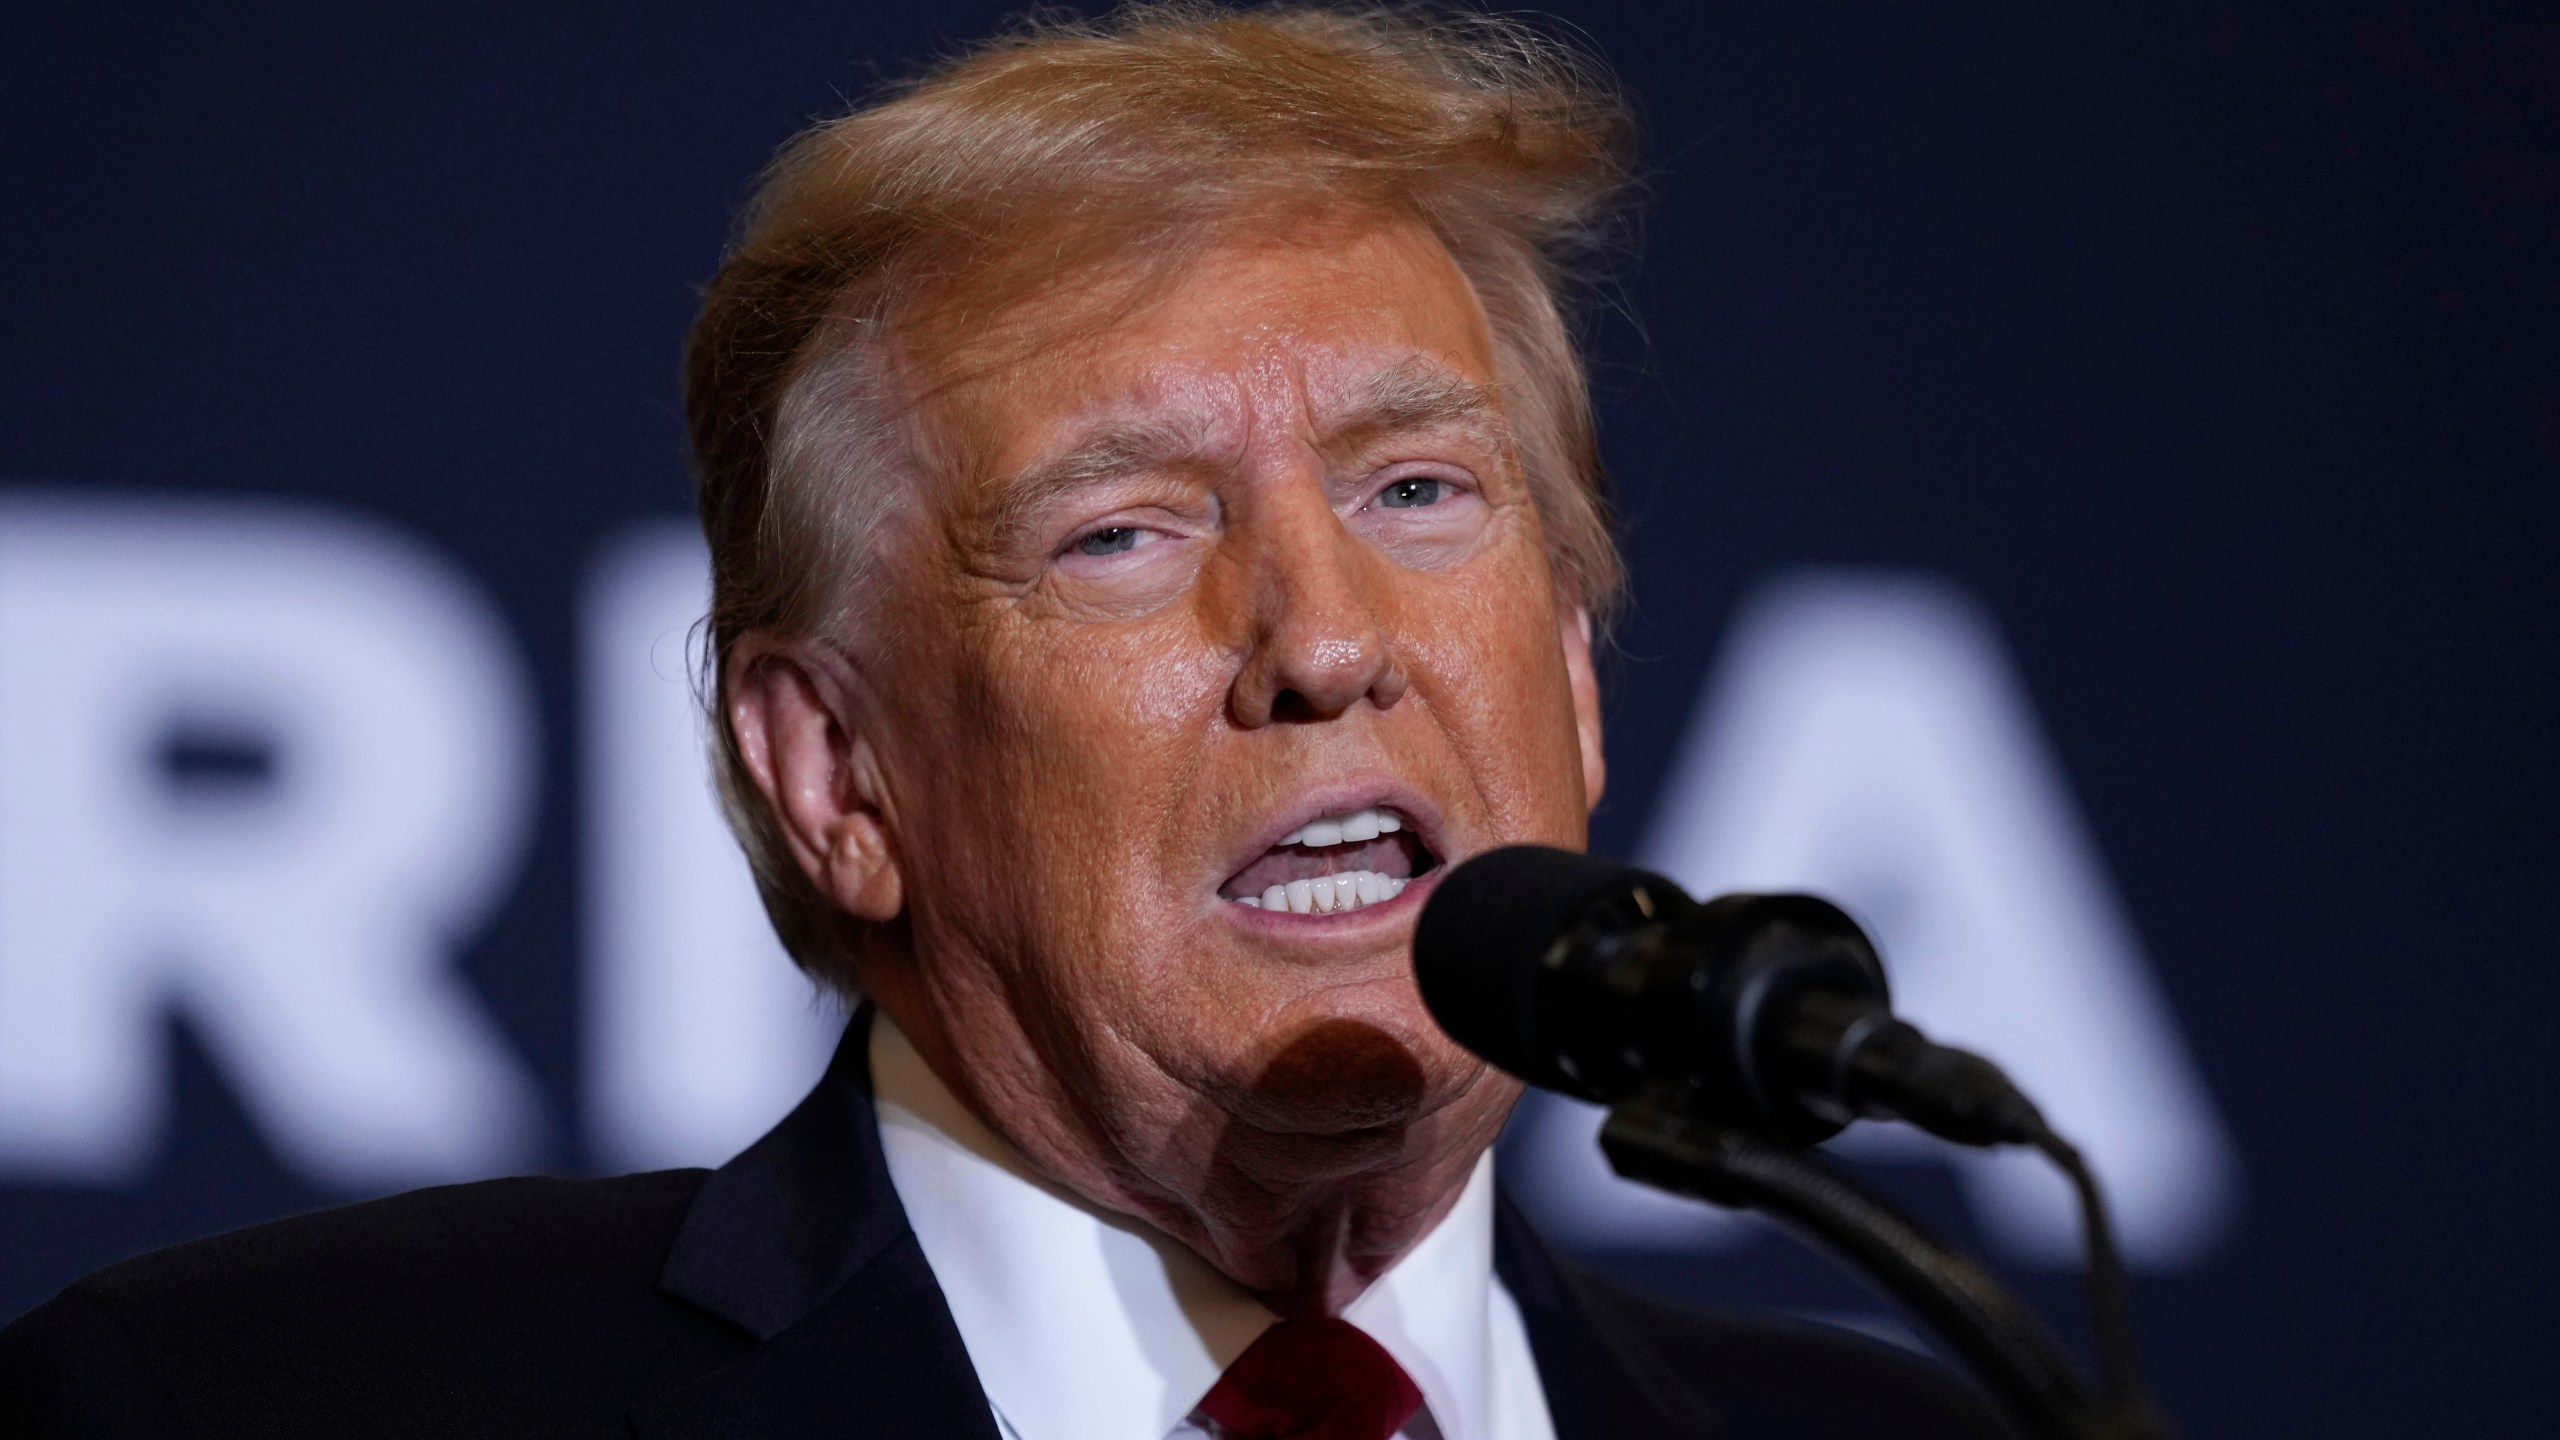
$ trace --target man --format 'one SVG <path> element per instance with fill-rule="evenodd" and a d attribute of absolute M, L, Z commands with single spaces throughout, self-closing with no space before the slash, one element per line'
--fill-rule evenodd
<path fill-rule="evenodd" d="M 1562 261 L 1596 229 L 1619 178 L 1624 128 L 1604 85 L 1547 44 L 1506 26 L 1325 13 L 1137 9 L 1099 27 L 1026 29 L 794 144 L 773 169 L 698 321 L 686 377 L 714 575 L 712 683 L 723 786 L 777 928 L 806 970 L 865 1001 L 825 1082 L 778 1130 L 725 1168 L 576 1184 L 526 1180 L 429 1192 L 239 1233 L 102 1272 L 10 1330 L 0 1355 L 11 1418 L 38 1433 L 852 1435 L 1445 1437 L 1957 1435 L 1991 1430 L 1972 1393 L 1931 1367 L 1848 1339 L 1686 1315 L 1603 1290 L 1559 1267 L 1499 1202 L 1488 1151 L 1518 1088 L 1440 1035 L 1418 1002 L 1406 952 L 1415 914 L 1446 865 L 1515 840 L 1579 847 L 1604 779 L 1591 635 L 1616 592 L 1583 386 L 1558 299 Z"/>

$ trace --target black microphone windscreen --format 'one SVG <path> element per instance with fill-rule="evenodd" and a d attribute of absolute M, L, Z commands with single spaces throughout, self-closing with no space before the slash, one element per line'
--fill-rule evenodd
<path fill-rule="evenodd" d="M 1530 1084 L 1577 1094 L 1583 1088 L 1555 1064 L 1556 1049 L 1538 989 L 1541 964 L 1550 947 L 1602 897 L 1641 884 L 1659 885 L 1663 894 L 1678 892 L 1659 876 L 1599 857 L 1540 846 L 1517 845 L 1486 852 L 1455 867 L 1434 889 L 1417 924 L 1413 945 L 1416 979 L 1426 1006 L 1444 1030 L 1467 1049 Z"/>

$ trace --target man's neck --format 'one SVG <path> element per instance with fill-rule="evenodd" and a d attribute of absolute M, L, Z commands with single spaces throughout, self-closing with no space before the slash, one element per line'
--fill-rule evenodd
<path fill-rule="evenodd" d="M 883 1018 L 893 1021 L 942 1087 L 1029 1172 L 1102 1212 L 1141 1220 L 1181 1242 L 1279 1316 L 1337 1315 L 1445 1219 L 1475 1172 L 1494 1131 L 1456 1105 L 1413 1121 L 1342 1132 L 1290 1129 L 1288 1113 L 1237 1115 L 1195 1095 L 1131 1137 L 1086 1124 L 1061 1081 L 1030 1054 L 1030 1041 L 998 1048 L 1019 1063 L 971 1065 L 935 1026 L 929 1001 L 893 981 L 870 987 Z"/>
<path fill-rule="evenodd" d="M 1276 1318 L 1275 1311 L 1210 1266 L 1195 1250 L 1143 1221 L 1103 1210 L 1041 1176 L 944 1086 L 892 1022 L 875 1019 L 870 1054 L 883 1148 L 892 1180 L 992 1400 L 1024 1440 L 1062 1440 L 1091 1435 L 1173 1434 L 1211 1384 Z M 1488 1156 L 1440 1223 L 1342 1307 L 1344 1317 L 1377 1340 L 1419 1384 L 1440 1434 L 1489 1436 L 1498 1410 L 1495 1317 L 1510 1313 L 1493 1276 L 1493 1192 Z"/>

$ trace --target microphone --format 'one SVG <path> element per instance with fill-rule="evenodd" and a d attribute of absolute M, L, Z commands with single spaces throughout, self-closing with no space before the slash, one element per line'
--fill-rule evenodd
<path fill-rule="evenodd" d="M 1657 874 L 1580 853 L 1524 844 L 1490 851 L 1458 866 L 1437 885 L 1418 922 L 1413 945 L 1416 976 L 1426 1007 L 1454 1040 L 1529 1084 L 1611 1105 L 1650 1089 L 1676 1095 L 1678 1107 L 1791 1148 L 1817 1144 L 1859 1118 L 1898 1119 L 1963 1145 L 2045 1144 L 2055 1138 L 2032 1103 L 1988 1059 L 1931 1041 L 1891 1013 L 1886 977 L 1871 941 L 1850 917 L 1826 900 L 1799 894 L 1735 894 L 1700 903 Z"/>
<path fill-rule="evenodd" d="M 2121 1271 L 2102 1192 L 2086 1161 L 1988 1059 L 1934 1042 L 1891 1014 L 1886 977 L 1870 939 L 1840 908 L 1809 894 L 1731 894 L 1700 904 L 1662 876 L 1585 854 L 1525 845 L 1493 850 L 1457 866 L 1437 884 L 1418 921 L 1412 948 L 1419 991 L 1435 1020 L 1460 1044 L 1525 1082 L 1612 1106 L 1600 1143 L 1620 1175 L 1722 1204 L 1752 1207 L 1806 1226 L 1939 1328 L 2029 1434 L 2084 1440 L 2166 1440 L 2169 1431 L 2142 1389 Z M 1998 1283 L 1847 1178 L 1791 1150 L 1816 1145 L 1858 1118 L 1898 1119 L 1960 1144 L 2035 1146 L 2066 1173 L 2079 1197 L 2105 1391 L 2093 1397 L 2066 1353 Z"/>

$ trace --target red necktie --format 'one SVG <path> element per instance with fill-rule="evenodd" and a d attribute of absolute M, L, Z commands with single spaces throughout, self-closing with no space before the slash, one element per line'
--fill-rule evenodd
<path fill-rule="evenodd" d="M 1355 1326 L 1336 1318 L 1284 1319 L 1269 1328 L 1233 1363 L 1198 1406 L 1198 1412 L 1235 1440 L 1390 1440 L 1421 1404 L 1420 1391 L 1385 1349 Z"/>

